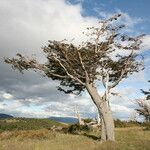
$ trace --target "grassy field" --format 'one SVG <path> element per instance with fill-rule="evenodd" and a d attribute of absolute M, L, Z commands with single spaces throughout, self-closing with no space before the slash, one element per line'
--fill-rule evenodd
<path fill-rule="evenodd" d="M 139 128 L 133 127 L 135 128 L 121 128 L 116 129 L 116 142 L 113 143 L 109 142 L 101 144 L 99 140 L 100 139 L 94 140 L 93 136 L 99 137 L 97 133 L 93 132 L 94 133 L 91 132 L 85 135 L 76 135 L 60 133 L 52 131 L 45 129 L 34 130 L 22 131 L 6 131 L 1 133 L 0 136 L 0 150 L 150 150 L 150 131 L 143 131 L 143 128 Z"/>
<path fill-rule="evenodd" d="M 98 129 L 88 131 L 84 130 L 78 132 L 74 132 L 77 134 L 71 134 L 66 131 L 67 126 L 63 124 L 53 121 L 46 119 L 8 119 L 4 120 L 0 120 L 0 150 L 150 150 L 150 131 L 144 130 L 144 127 L 134 124 L 136 123 L 131 123 L 129 128 L 129 123 L 123 124 L 119 122 L 116 125 L 123 128 L 116 128 L 115 130 L 116 138 L 116 142 L 100 143 L 100 133 Z M 53 131 L 52 128 L 53 126 L 58 127 L 64 127 L 66 130 L 57 131 Z"/>

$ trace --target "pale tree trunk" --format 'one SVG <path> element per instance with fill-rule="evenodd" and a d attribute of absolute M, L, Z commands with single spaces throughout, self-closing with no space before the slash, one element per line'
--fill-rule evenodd
<path fill-rule="evenodd" d="M 76 105 L 75 109 L 76 115 L 77 116 L 79 125 L 84 125 L 84 120 L 83 122 L 80 115 L 80 111 L 79 113 L 78 109 Z"/>
<path fill-rule="evenodd" d="M 87 84 L 87 86 L 86 87 L 88 92 L 97 108 L 101 117 L 102 124 L 101 129 L 101 140 L 104 141 L 115 141 L 114 132 L 114 123 L 111 111 L 107 101 L 106 100 L 101 98 L 98 93 L 97 89 L 91 84 Z"/>
<path fill-rule="evenodd" d="M 102 117 L 101 115 L 101 141 L 106 141 L 107 140 L 106 135 L 106 130 L 103 118 Z"/>
<path fill-rule="evenodd" d="M 97 114 L 97 123 L 100 127 L 101 122 L 100 115 L 99 111 Z"/>
<path fill-rule="evenodd" d="M 84 125 L 84 123 L 81 118 L 80 115 L 80 113 L 78 111 L 77 114 L 79 125 Z"/>
<path fill-rule="evenodd" d="M 101 132 L 104 132 L 105 130 L 106 137 L 106 140 L 113 141 L 115 141 L 114 128 L 114 121 L 112 115 L 112 113 L 109 106 L 105 101 L 102 105 L 101 111 L 104 128 L 103 126 L 102 128 L 104 131 Z"/>

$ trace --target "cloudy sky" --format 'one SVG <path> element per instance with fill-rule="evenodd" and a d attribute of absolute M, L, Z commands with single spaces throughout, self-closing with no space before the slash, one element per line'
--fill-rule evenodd
<path fill-rule="evenodd" d="M 129 78 L 122 81 L 118 87 L 113 91 L 121 93 L 119 96 L 111 98 L 111 103 L 113 114 L 115 118 L 126 119 L 132 118 L 134 115 L 134 110 L 137 106 L 136 105 L 135 99 L 143 97 L 139 89 L 148 89 L 150 83 L 148 83 L 150 71 L 150 51 L 149 53 L 150 45 L 150 16 L 149 18 L 150 10 L 150 1 L 146 0 L 131 0 L 133 1 L 125 0 L 85 0 L 0 0 L 0 113 L 10 114 L 19 117 L 38 117 L 61 116 L 75 116 L 75 107 L 77 106 L 80 112 L 83 117 L 96 117 L 96 109 L 90 98 L 86 92 L 79 96 L 71 95 L 66 95 L 56 90 L 59 83 L 50 80 L 50 79 L 41 77 L 40 75 L 33 72 L 26 72 L 22 75 L 17 71 L 13 71 L 9 65 L 3 63 L 3 58 L 15 56 L 16 53 L 22 53 L 28 56 L 35 54 L 36 56 L 41 62 L 45 61 L 45 57 L 41 54 L 41 47 L 47 44 L 47 40 L 59 40 L 66 39 L 71 40 L 73 37 L 76 44 L 85 39 L 82 33 L 89 26 L 97 25 L 99 19 L 106 18 L 118 12 L 123 14 L 121 21 L 127 25 L 126 31 L 130 34 L 135 35 L 145 33 L 146 35 L 143 41 L 141 52 L 145 58 L 145 70 L 139 73 L 133 75 Z M 98 91 L 101 91 L 100 87 Z"/>

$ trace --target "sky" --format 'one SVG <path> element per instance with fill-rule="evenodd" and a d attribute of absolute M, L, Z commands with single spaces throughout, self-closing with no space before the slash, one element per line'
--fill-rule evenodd
<path fill-rule="evenodd" d="M 131 35 L 146 34 L 146 35 L 143 39 L 142 47 L 140 53 L 145 57 L 145 70 L 134 74 L 129 78 L 121 82 L 114 90 L 114 91 L 119 93 L 119 95 L 111 98 L 111 107 L 114 118 L 118 118 L 124 120 L 132 119 L 135 115 L 135 109 L 137 106 L 135 99 L 143 97 L 143 96 L 139 89 L 149 89 L 149 84 L 148 82 L 150 73 L 150 26 L 150 0 L 79 0 L 0 0 L 0 113 L 10 114 L 17 117 L 38 117 L 38 118 L 54 116 L 68 117 L 75 117 L 75 107 L 77 107 L 82 117 L 97 117 L 97 111 L 88 94 L 85 92 L 78 96 L 71 94 L 67 95 L 57 90 L 58 82 L 43 77 L 39 74 L 32 71 L 25 72 L 24 74 L 21 74 L 17 71 L 12 70 L 11 67 L 3 62 L 5 57 L 13 57 L 17 53 L 21 53 L 27 56 L 36 55 L 40 62 L 44 62 L 45 58 L 41 51 L 41 47 L 47 44 L 47 40 L 61 40 L 66 39 L 70 40 L 75 39 L 74 42 L 77 44 L 84 40 L 85 38 L 82 33 L 88 27 L 97 25 L 99 20 L 107 18 L 116 13 L 122 13 L 122 19 L 119 21 L 126 24 L 126 32 Z M 99 87 L 99 92 L 101 92 L 101 88 Z"/>

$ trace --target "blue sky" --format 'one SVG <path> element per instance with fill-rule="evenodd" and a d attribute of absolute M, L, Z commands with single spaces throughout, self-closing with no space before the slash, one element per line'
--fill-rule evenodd
<path fill-rule="evenodd" d="M 139 18 L 144 21 L 142 22 L 144 23 L 136 25 L 135 28 L 137 27 L 139 33 L 139 31 L 149 34 L 150 32 L 150 28 L 149 30 L 150 22 L 149 16 L 150 12 L 150 1 L 148 0 L 130 0 L 132 1 L 126 0 L 66 0 L 72 4 L 76 4 L 81 3 L 83 8 L 82 16 L 94 16 L 99 18 L 103 17 L 99 15 L 98 12 L 103 12 L 106 14 L 112 14 L 120 11 L 128 14 L 132 17 L 135 18 Z"/>
<path fill-rule="evenodd" d="M 140 53 L 145 57 L 145 70 L 135 74 L 129 78 L 121 82 L 114 90 L 115 92 L 119 92 L 120 96 L 111 98 L 112 110 L 115 118 L 125 119 L 129 119 L 134 112 L 134 110 L 137 106 L 135 100 L 143 96 L 139 89 L 149 89 L 149 83 L 148 83 L 150 72 L 150 51 L 149 53 L 150 45 L 150 16 L 149 18 L 150 10 L 150 0 L 72 0 L 27 0 L 23 1 L 13 0 L 7 0 L 3 1 L 1 0 L 0 5 L 0 51 L 0 113 L 5 113 L 21 117 L 38 117 L 61 116 L 75 116 L 74 108 L 77 106 L 83 117 L 96 117 L 96 109 L 87 93 L 83 93 L 82 96 L 66 95 L 56 90 L 58 83 L 42 77 L 39 75 L 31 71 L 22 75 L 16 71 L 11 70 L 10 66 L 3 63 L 3 57 L 13 57 L 18 52 L 29 56 L 34 53 L 41 62 L 45 61 L 45 57 L 41 54 L 41 47 L 46 44 L 48 40 L 61 40 L 65 38 L 69 40 L 75 37 L 75 43 L 77 44 L 85 39 L 82 33 L 88 26 L 96 26 L 99 19 L 106 18 L 116 13 L 122 13 L 122 18 L 120 22 L 126 24 L 126 33 L 133 35 L 137 35 L 143 33 L 147 34 L 143 41 L 143 45 Z M 101 91 L 100 86 L 98 91 Z"/>
<path fill-rule="evenodd" d="M 130 15 L 131 16 L 143 18 L 144 20 L 147 19 L 150 24 L 149 18 L 150 8 L 149 10 L 150 5 L 150 1 L 148 0 L 131 0 L 133 1 L 125 0 L 66 0 L 72 4 L 76 4 L 81 3 L 84 10 L 84 15 L 89 16 L 97 16 L 98 18 L 96 11 L 95 13 L 95 8 L 97 8 L 101 11 L 113 13 L 117 11 L 115 10 L 121 10 L 121 11 L 129 13 Z"/>
<path fill-rule="evenodd" d="M 82 14 L 84 16 L 93 16 L 100 19 L 104 18 L 105 16 L 107 17 L 112 15 L 113 14 L 120 12 L 127 14 L 132 18 L 139 21 L 136 22 L 133 27 L 133 35 L 139 34 L 143 34 L 149 35 L 150 33 L 150 15 L 149 17 L 150 11 L 150 1 L 148 0 L 130 0 L 132 1 L 126 0 L 68 0 L 66 1 L 74 5 L 77 4 L 81 4 L 83 9 Z M 149 85 L 149 84 L 140 80 L 138 81 L 140 82 L 135 81 L 133 84 L 133 87 L 144 87 L 148 89 Z M 150 67 L 150 61 L 145 61 L 145 66 L 146 70 L 145 77 L 148 81 L 149 80 L 150 70 L 149 65 Z M 147 49 L 147 51 L 142 52 L 142 54 L 145 58 L 146 60 L 150 58 L 150 53 Z M 132 77 L 128 79 L 128 80 L 132 80 Z M 125 86 L 125 84 L 122 85 Z"/>

